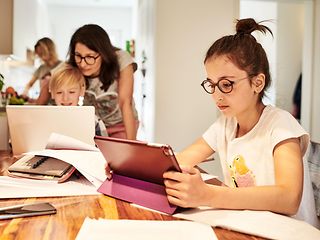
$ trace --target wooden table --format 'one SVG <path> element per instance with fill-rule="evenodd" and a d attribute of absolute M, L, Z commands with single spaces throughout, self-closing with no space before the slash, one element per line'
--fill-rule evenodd
<path fill-rule="evenodd" d="M 171 216 L 158 213 L 135 207 L 126 202 L 102 195 L 93 195 L 91 196 L 53 197 L 45 198 L 33 198 L 0 200 L 0 207 L 3 207 L 16 204 L 43 202 L 49 202 L 56 207 L 57 213 L 53 215 L 48 215 L 33 217 L 20 218 L 9 220 L 0 220 L 0 239 L 21 239 L 25 240 L 32 239 L 55 239 L 53 240 L 75 239 L 85 218 L 88 217 L 96 219 L 100 218 L 109 219 L 123 219 L 146 220 L 178 220 Z M 263 239 L 258 237 L 248 235 L 220 228 L 212 228 L 219 239 Z M 0 151 L 0 175 L 5 175 L 7 167 L 16 160 L 6 151 Z M 107 232 L 106 237 L 107 240 Z"/>

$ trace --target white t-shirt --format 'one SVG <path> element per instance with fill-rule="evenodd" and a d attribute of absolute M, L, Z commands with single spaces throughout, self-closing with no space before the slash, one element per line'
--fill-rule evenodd
<path fill-rule="evenodd" d="M 243 136 L 235 139 L 237 128 L 237 122 L 235 118 L 228 118 L 223 115 L 216 120 L 203 135 L 203 138 L 213 150 L 219 154 L 219 156 L 223 172 L 225 184 L 231 187 L 234 186 L 242 187 L 251 186 L 274 185 L 275 181 L 273 151 L 276 145 L 282 141 L 291 138 L 300 138 L 300 143 L 301 151 L 303 155 L 305 154 L 309 143 L 309 137 L 307 133 L 290 113 L 275 107 L 268 105 L 264 109 L 262 114 L 258 122 L 253 129 Z M 310 178 L 308 181 L 304 181 L 304 194 L 308 195 L 313 194 L 310 186 L 306 187 L 306 184 L 310 183 Z"/>
<path fill-rule="evenodd" d="M 211 148 L 219 154 L 224 176 L 225 184 L 231 186 L 235 185 L 232 179 L 233 176 L 239 187 L 248 186 L 271 185 L 275 184 L 273 152 L 276 145 L 282 141 L 291 138 L 300 138 L 300 144 L 303 155 L 306 151 L 309 141 L 308 135 L 305 131 L 291 114 L 283 110 L 269 105 L 265 107 L 261 116 L 258 122 L 251 131 L 239 138 L 235 138 L 237 127 L 237 122 L 235 118 L 226 118 L 223 114 L 203 135 L 204 140 L 208 143 Z"/>

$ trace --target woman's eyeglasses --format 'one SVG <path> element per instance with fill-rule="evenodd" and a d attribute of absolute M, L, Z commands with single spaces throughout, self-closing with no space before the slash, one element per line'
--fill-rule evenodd
<path fill-rule="evenodd" d="M 75 54 L 74 57 L 75 61 L 77 64 L 81 64 L 82 60 L 84 60 L 86 64 L 91 65 L 95 64 L 96 60 L 100 55 L 94 56 L 96 57 L 92 56 L 86 56 L 82 57 L 81 55 L 77 54 Z"/>
<path fill-rule="evenodd" d="M 233 86 L 236 82 L 228 79 L 221 79 L 216 83 L 215 83 L 210 79 L 205 79 L 201 84 L 201 85 L 205 91 L 209 94 L 213 94 L 215 91 L 215 87 L 217 86 L 219 90 L 223 93 L 229 93 L 233 90 Z M 238 79 L 237 81 L 243 80 L 248 78 L 249 77 L 244 77 L 246 78 Z"/>

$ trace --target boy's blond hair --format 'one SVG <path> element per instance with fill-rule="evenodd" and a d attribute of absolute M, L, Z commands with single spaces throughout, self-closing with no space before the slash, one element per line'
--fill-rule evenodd
<path fill-rule="evenodd" d="M 79 84 L 80 88 L 85 88 L 85 79 L 81 72 L 78 68 L 66 63 L 64 63 L 59 66 L 52 72 L 52 76 L 50 80 L 49 87 L 49 91 L 53 94 L 54 94 L 56 90 L 65 85 L 70 85 Z"/>

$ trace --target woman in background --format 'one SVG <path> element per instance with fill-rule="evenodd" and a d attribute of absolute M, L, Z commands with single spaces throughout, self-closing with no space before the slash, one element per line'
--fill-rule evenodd
<path fill-rule="evenodd" d="M 29 90 L 39 78 L 40 82 L 40 94 L 41 96 L 42 89 L 47 89 L 47 85 L 50 77 L 50 71 L 59 65 L 61 62 L 58 58 L 55 45 L 53 41 L 49 38 L 45 37 L 38 40 L 34 47 L 35 54 L 41 59 L 43 63 L 40 65 L 38 69 L 34 72 L 32 77 L 25 87 L 24 92 L 23 90 L 22 96 L 27 99 L 28 99 L 28 94 Z M 46 104 L 48 101 L 48 99 L 41 101 L 41 100 L 40 96 L 39 99 L 34 101 L 38 104 Z M 48 96 L 48 91 L 46 90 L 47 93 L 46 96 L 42 96 L 42 98 L 48 98 L 49 94 Z"/>
<path fill-rule="evenodd" d="M 86 79 L 86 91 L 84 101 L 84 105 L 91 105 L 95 106 L 97 117 L 103 121 L 106 127 L 109 136 L 114 137 L 132 139 L 136 139 L 138 124 L 137 112 L 135 108 L 133 97 L 133 88 L 134 80 L 133 73 L 137 70 L 137 65 L 128 53 L 113 46 L 106 31 L 98 25 L 93 24 L 89 24 L 83 26 L 76 30 L 71 39 L 69 47 L 69 58 L 68 62 L 72 65 L 78 67 Z"/>

